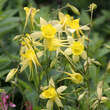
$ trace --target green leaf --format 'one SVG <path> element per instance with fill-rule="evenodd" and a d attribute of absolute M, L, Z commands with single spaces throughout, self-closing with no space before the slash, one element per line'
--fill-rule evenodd
<path fill-rule="evenodd" d="M 102 10 L 103 15 L 107 18 L 105 19 L 110 19 L 110 15 L 109 17 L 110 14 L 110 10 Z"/>
<path fill-rule="evenodd" d="M 50 7 L 44 6 L 46 7 L 41 7 L 40 11 L 38 12 L 40 13 L 37 13 L 36 17 L 40 18 L 41 17 L 45 19 L 46 20 L 48 20 L 50 16 L 49 14 L 50 12 Z M 45 12 L 45 13 L 44 14 L 44 12 Z"/>
<path fill-rule="evenodd" d="M 12 25 L 8 25 L 4 27 L 0 28 L 0 37 L 2 37 L 2 35 L 7 33 L 11 31 L 13 31 L 11 30 L 18 26 L 18 23 L 13 23 Z"/>
<path fill-rule="evenodd" d="M 32 89 L 30 85 L 22 80 L 18 79 L 17 80 L 18 82 L 21 87 L 28 90 L 32 92 Z"/>
<path fill-rule="evenodd" d="M 28 91 L 25 91 L 25 96 L 29 102 L 30 101 L 33 105 L 33 110 L 42 110 L 37 106 L 36 106 L 39 98 L 38 93 L 34 90 L 30 91 L 32 92 Z"/>
<path fill-rule="evenodd" d="M 0 11 L 2 9 L 4 5 L 7 1 L 8 0 L 0 0 Z"/>
<path fill-rule="evenodd" d="M 8 57 L 4 56 L 0 56 L 0 70 L 2 70 L 9 66 L 11 62 L 11 61 Z"/>
<path fill-rule="evenodd" d="M 97 50 L 97 51 L 95 55 L 97 59 L 98 59 L 104 56 L 109 53 L 110 53 L 110 50 L 106 48 L 104 48 Z"/>
<path fill-rule="evenodd" d="M 0 71 L 0 78 L 1 78 L 6 75 L 9 71 L 9 69 L 2 71 Z"/>
<path fill-rule="evenodd" d="M 82 25 L 84 25 L 90 23 L 90 18 L 88 14 L 83 10 L 81 11 L 80 20 Z"/>
<path fill-rule="evenodd" d="M 3 63 L 10 62 L 10 59 L 9 58 L 4 56 L 0 56 L 0 64 Z"/>
<path fill-rule="evenodd" d="M 0 27 L 1 28 L 3 27 L 6 26 L 19 22 L 19 17 L 11 17 L 6 19 L 2 21 L 1 20 Z"/>
<path fill-rule="evenodd" d="M 14 9 L 7 9 L 7 10 L 1 13 L 1 16 L 2 20 L 7 19 L 10 17 L 11 17 L 16 14 L 18 10 L 16 9 L 12 10 Z"/>
<path fill-rule="evenodd" d="M 95 27 L 100 25 L 104 23 L 106 19 L 105 16 L 101 16 L 99 20 L 99 18 L 96 18 L 93 22 L 93 24 Z"/>
<path fill-rule="evenodd" d="M 76 110 L 75 107 L 71 106 L 69 106 L 65 105 L 64 108 L 64 110 Z"/>

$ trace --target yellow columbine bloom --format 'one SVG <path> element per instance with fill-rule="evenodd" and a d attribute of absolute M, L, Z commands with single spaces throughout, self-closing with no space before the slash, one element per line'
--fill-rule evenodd
<path fill-rule="evenodd" d="M 36 8 L 32 8 L 24 7 L 24 9 L 26 13 L 26 19 L 24 28 L 26 27 L 29 17 L 30 17 L 31 22 L 33 28 L 34 21 L 34 17 L 35 15 L 39 10 L 40 9 L 36 10 Z"/>
<path fill-rule="evenodd" d="M 77 56 L 81 55 L 84 50 L 84 45 L 80 42 L 79 41 L 75 41 L 74 43 L 73 41 L 72 47 L 71 45 L 72 53 L 76 56 Z"/>
<path fill-rule="evenodd" d="M 79 73 L 71 73 L 73 74 L 66 72 L 65 73 L 70 77 L 66 77 L 65 79 L 69 79 L 73 82 L 77 84 L 79 84 L 83 82 L 83 76 Z"/>
<path fill-rule="evenodd" d="M 66 14 L 65 17 L 65 23 L 67 26 L 72 22 L 70 21 L 74 18 L 72 17 L 68 14 Z"/>
<path fill-rule="evenodd" d="M 58 38 L 55 38 L 51 39 L 47 39 L 45 42 L 45 44 L 49 51 L 56 51 L 59 47 L 64 46 L 64 42 L 63 44 L 64 41 L 62 40 L 56 39 Z"/>
<path fill-rule="evenodd" d="M 54 38 L 54 36 L 56 33 L 56 28 L 55 28 L 50 24 L 45 25 L 41 26 L 42 36 L 43 34 L 44 38 L 49 39 Z"/>
<path fill-rule="evenodd" d="M 79 19 L 75 19 L 74 21 L 73 19 L 69 25 L 71 29 L 78 30 L 80 27 L 79 23 Z"/>
<path fill-rule="evenodd" d="M 31 46 L 30 48 L 24 51 L 24 53 L 21 53 L 21 63 L 22 67 L 21 68 L 21 72 L 28 66 L 29 66 L 31 71 L 32 71 L 32 65 L 34 64 L 36 68 L 36 66 L 40 66 L 40 64 L 38 60 L 34 50 L 33 50 Z"/>
<path fill-rule="evenodd" d="M 42 95 L 41 93 L 42 97 L 46 98 L 53 99 L 57 96 L 57 92 L 56 92 L 55 88 L 51 87 L 49 88 L 43 92 L 42 91 Z"/>
<path fill-rule="evenodd" d="M 69 14 L 65 14 L 65 16 L 63 13 L 59 12 L 60 25 L 61 24 L 62 24 L 64 29 L 65 29 L 65 27 L 70 25 L 72 20 L 73 20 L 73 16 L 72 18 Z"/>
<path fill-rule="evenodd" d="M 84 29 L 86 27 L 88 30 L 89 28 L 87 26 L 83 27 L 84 26 L 80 27 L 79 22 L 80 19 L 74 19 L 72 20 L 71 21 L 69 25 L 70 29 L 67 29 L 72 33 L 73 37 L 74 37 L 73 33 L 76 32 L 76 34 L 80 39 L 80 35 L 84 36 L 84 34 L 82 30 L 80 29 Z"/>
<path fill-rule="evenodd" d="M 60 21 L 61 24 L 65 25 L 69 25 L 71 21 L 71 16 L 68 14 L 64 15 L 64 16 Z"/>
<path fill-rule="evenodd" d="M 56 89 L 55 88 L 55 87 L 52 77 L 49 82 L 49 86 L 44 87 L 43 91 L 40 95 L 40 98 L 44 99 L 48 99 L 47 106 L 46 106 L 48 110 L 53 110 L 53 102 L 55 102 L 56 103 L 58 107 L 63 107 L 63 105 L 60 99 L 61 98 L 61 94 L 67 87 L 66 86 L 62 86 Z"/>

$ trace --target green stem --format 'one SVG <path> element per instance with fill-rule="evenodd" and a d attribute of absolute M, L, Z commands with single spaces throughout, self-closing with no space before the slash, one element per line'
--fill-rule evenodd
<path fill-rule="evenodd" d="M 86 81 L 88 90 L 87 99 L 88 110 L 90 110 L 89 98 L 90 96 L 90 88 L 89 75 L 89 69 L 88 71 L 89 67 L 89 61 L 88 52 L 89 48 L 88 50 L 89 45 L 89 41 L 88 39 L 87 50 L 87 70 L 85 72 L 87 76 L 87 83 Z M 92 26 L 93 15 L 93 11 L 92 9 L 91 14 L 90 27 L 90 29 L 88 34 L 88 38 L 89 38 Z"/>

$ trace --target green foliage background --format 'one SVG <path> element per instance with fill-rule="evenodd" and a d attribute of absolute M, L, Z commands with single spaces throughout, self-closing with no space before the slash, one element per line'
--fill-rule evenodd
<path fill-rule="evenodd" d="M 91 41 L 89 45 L 89 57 L 91 57 L 99 61 L 102 65 L 99 67 L 96 66 L 98 65 L 92 64 L 89 69 L 91 78 L 91 89 L 95 90 L 97 86 L 92 84 L 97 84 L 97 82 L 103 78 L 103 74 L 106 69 L 108 62 L 110 59 L 110 49 L 105 48 L 105 44 L 106 44 L 110 45 L 110 0 L 107 1 L 103 0 L 0 0 L 0 87 L 3 88 L 8 92 L 13 94 L 14 93 L 13 99 L 15 103 L 17 106 L 16 110 L 21 110 L 22 101 L 24 97 L 22 97 L 21 93 L 25 94 L 27 99 L 31 101 L 35 106 L 36 102 L 35 103 L 37 97 L 38 97 L 35 91 L 35 89 L 29 82 L 25 83 L 24 81 L 20 80 L 18 85 L 22 86 L 23 87 L 19 89 L 21 90 L 19 93 L 19 90 L 14 88 L 10 83 L 5 83 L 5 79 L 7 74 L 11 68 L 16 67 L 19 61 L 19 45 L 14 41 L 13 40 L 14 36 L 18 34 L 21 34 L 23 29 L 25 18 L 25 13 L 23 9 L 24 6 L 32 6 L 40 9 L 40 12 L 36 15 L 36 19 L 38 23 L 41 16 L 47 20 L 51 18 L 57 18 L 57 16 L 55 12 L 55 10 L 66 5 L 66 3 L 70 3 L 77 7 L 80 11 L 81 13 L 80 18 L 80 22 L 82 25 L 87 24 L 90 22 L 90 16 L 88 12 L 87 13 L 88 7 L 89 5 L 94 2 L 98 6 L 94 13 L 93 20 L 93 27 L 90 36 Z M 76 110 L 74 106 L 73 105 L 77 102 L 75 102 L 71 104 L 71 99 L 67 102 L 71 105 L 69 106 L 65 105 L 64 110 Z M 64 13 L 68 13 L 76 18 L 78 17 L 68 8 L 63 10 Z M 108 75 L 106 82 L 104 86 L 106 87 L 110 87 L 110 76 Z M 109 102 L 105 104 L 108 105 L 102 109 L 104 110 L 110 110 L 110 102 Z M 25 79 L 25 75 L 20 76 L 23 80 Z M 51 72 L 56 73 L 55 69 L 54 68 Z M 81 110 L 86 110 L 84 105 Z M 56 76 L 55 79 L 60 76 Z M 110 98 L 110 93 L 109 96 Z"/>

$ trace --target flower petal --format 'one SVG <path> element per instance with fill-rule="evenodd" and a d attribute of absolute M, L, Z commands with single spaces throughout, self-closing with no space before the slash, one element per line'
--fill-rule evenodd
<path fill-rule="evenodd" d="M 60 97 L 56 97 L 55 100 L 56 103 L 58 107 L 63 107 L 63 105 L 60 99 L 58 98 Z"/>
<path fill-rule="evenodd" d="M 9 106 L 14 108 L 15 107 L 17 106 L 11 102 L 10 101 Z"/>
<path fill-rule="evenodd" d="M 52 110 L 53 108 L 53 101 L 52 100 L 48 100 L 47 105 L 46 106 L 48 110 Z"/>
<path fill-rule="evenodd" d="M 67 86 L 61 86 L 58 88 L 57 89 L 58 94 L 61 94 L 63 91 L 67 89 Z"/>
<path fill-rule="evenodd" d="M 51 86 L 55 88 L 55 85 L 53 79 L 51 78 L 49 82 L 49 86 Z"/>

